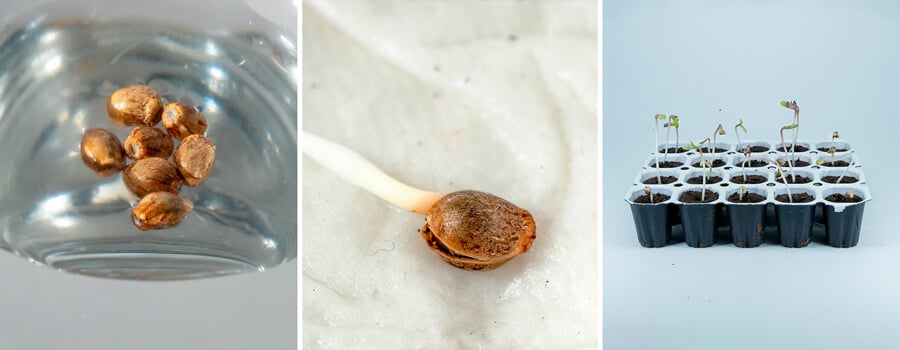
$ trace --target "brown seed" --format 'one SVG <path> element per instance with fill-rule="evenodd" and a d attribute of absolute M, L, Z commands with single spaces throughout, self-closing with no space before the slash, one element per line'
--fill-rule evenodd
<path fill-rule="evenodd" d="M 166 105 L 163 111 L 163 122 L 169 135 L 180 140 L 190 135 L 204 135 L 207 129 L 207 123 L 205 118 L 196 107 L 189 105 L 174 102 Z"/>
<path fill-rule="evenodd" d="M 211 173 L 215 164 L 215 146 L 210 140 L 202 136 L 196 135 L 191 135 L 186 137 L 175 151 L 173 155 L 173 160 L 178 170 L 184 178 L 186 183 L 190 186 L 195 186 L 207 178 Z"/>
<path fill-rule="evenodd" d="M 162 229 L 169 228 L 178 224 L 192 211 L 193 207 L 192 202 L 178 195 L 167 192 L 154 192 L 148 194 L 142 198 L 132 211 L 131 215 L 133 224 L 141 230 Z"/>
<path fill-rule="evenodd" d="M 121 88 L 113 92 L 110 96 L 107 102 L 107 111 L 110 118 L 115 124 L 122 126 L 142 125 L 149 126 L 154 126 L 161 120 L 162 102 L 161 97 L 155 90 L 148 86 L 142 85 L 133 85 Z"/>
<path fill-rule="evenodd" d="M 106 129 L 98 128 L 94 128 L 86 131 L 82 138 L 81 147 L 82 161 L 99 175 L 104 177 L 111 176 L 119 172 L 125 165 L 125 156 L 124 151 L 118 138 Z"/>
<path fill-rule="evenodd" d="M 154 127 L 144 126 L 136 126 L 126 139 L 124 143 L 125 151 L 129 158 L 137 160 L 153 157 L 167 158 L 172 154 L 174 146 L 171 138 L 163 131 Z"/>
<path fill-rule="evenodd" d="M 425 225 L 421 233 L 427 244 L 448 263 L 457 267 L 468 270 L 489 270 L 501 265 L 519 254 L 527 251 L 536 237 L 534 220 L 529 212 L 499 197 L 479 191 L 457 191 L 449 194 L 438 200 L 428 212 Z"/>
<path fill-rule="evenodd" d="M 150 193 L 163 191 L 178 194 L 182 184 L 182 179 L 174 165 L 165 159 L 153 157 L 139 160 L 125 168 L 122 178 L 125 185 L 132 193 L 141 198 Z"/>

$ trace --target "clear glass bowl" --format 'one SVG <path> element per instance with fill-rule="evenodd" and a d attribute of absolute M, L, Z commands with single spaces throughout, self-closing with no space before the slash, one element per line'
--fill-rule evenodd
<path fill-rule="evenodd" d="M 202 2 L 183 5 L 173 1 L 157 3 L 93 1 L 90 6 L 62 1 L 47 1 L 20 5 L 1 4 L 0 41 L 0 151 L 0 247 L 38 264 L 73 273 L 112 278 L 152 280 L 188 279 L 263 270 L 297 257 L 297 78 L 296 21 L 276 25 L 243 1 L 209 4 L 206 12 Z M 194 211 L 175 228 L 141 232 L 131 223 L 130 212 L 138 199 L 126 190 L 119 176 L 100 178 L 81 162 L 79 144 L 85 129 L 105 127 L 124 140 L 131 128 L 115 126 L 106 115 L 106 99 L 115 88 L 136 83 L 147 84 L 160 92 L 165 100 L 198 105 L 210 124 L 206 135 L 216 144 L 217 159 L 213 174 L 197 187 L 183 187 L 181 194 L 195 203 Z M 287 1 L 285 11 L 296 13 L 295 5 Z"/>

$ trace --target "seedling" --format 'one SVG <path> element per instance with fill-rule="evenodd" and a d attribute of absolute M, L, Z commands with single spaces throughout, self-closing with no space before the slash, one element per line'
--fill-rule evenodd
<path fill-rule="evenodd" d="M 774 160 L 766 156 L 761 156 L 754 157 L 766 161 L 772 164 L 776 167 L 776 177 L 781 177 L 783 182 L 785 185 L 786 192 L 790 203 L 792 203 L 792 197 L 785 174 L 782 169 L 782 166 L 785 162 L 781 160 Z"/>
<path fill-rule="evenodd" d="M 645 194 L 649 196 L 651 205 L 653 202 L 654 204 L 653 195 L 653 194 L 650 186 L 645 186 L 643 190 Z"/>
<path fill-rule="evenodd" d="M 676 141 L 675 146 L 677 150 L 678 142 L 678 130 L 679 124 L 677 115 L 669 115 L 669 120 L 662 126 L 667 129 L 666 136 L 666 140 L 664 154 L 664 162 L 667 161 L 667 156 L 669 147 L 668 146 L 670 130 L 673 126 L 675 128 L 676 136 Z"/>
<path fill-rule="evenodd" d="M 698 145 L 702 145 L 708 143 L 710 139 L 708 138 L 701 140 L 696 146 L 691 140 L 689 146 L 685 146 L 681 148 L 686 151 L 695 150 L 699 153 L 700 160 L 701 166 L 703 165 L 704 161 L 704 154 L 702 148 L 698 147 Z"/>
<path fill-rule="evenodd" d="M 719 135 L 725 135 L 725 131 L 722 125 L 720 124 L 719 123 L 714 133 L 712 139 L 712 148 L 710 152 L 710 153 L 715 154 L 717 149 L 716 136 Z"/>
<path fill-rule="evenodd" d="M 703 154 L 702 148 L 695 145 L 692 140 L 689 145 L 682 148 L 688 150 L 696 150 L 699 154 L 700 160 L 699 164 L 702 170 L 701 173 L 702 182 L 701 193 L 701 202 L 705 202 L 705 190 L 707 179 L 711 174 L 712 166 L 712 162 L 704 159 Z M 699 142 L 699 146 L 705 144 L 709 142 L 709 137 Z"/>
<path fill-rule="evenodd" d="M 851 156 L 847 156 L 850 157 L 850 161 L 848 162 L 847 166 L 838 178 L 835 182 L 835 183 L 839 184 L 844 179 L 844 175 L 847 175 L 847 171 L 851 169 L 856 160 Z M 820 159 L 816 161 L 816 165 L 821 165 L 826 162 L 825 161 Z M 834 164 L 836 158 L 832 157 L 831 158 L 831 164 Z"/>
<path fill-rule="evenodd" d="M 832 137 L 832 143 L 830 148 L 829 149 L 829 153 L 831 154 L 832 158 L 832 163 L 834 163 L 835 159 L 835 155 L 836 149 L 835 144 L 835 140 L 840 137 L 839 133 L 838 131 L 834 131 Z"/>
<path fill-rule="evenodd" d="M 536 237 L 534 220 L 529 212 L 499 197 L 481 191 L 459 191 L 447 193 L 429 192 L 406 185 L 392 178 L 357 153 L 338 144 L 303 131 L 303 153 L 343 179 L 372 193 L 398 207 L 426 216 L 426 223 L 420 232 L 427 245 L 449 264 L 467 270 L 488 270 L 501 265 L 519 254 L 527 251 Z"/>
<path fill-rule="evenodd" d="M 743 153 L 745 155 L 745 159 L 744 160 L 741 164 L 743 180 L 745 184 L 747 182 L 746 169 L 746 165 L 750 162 L 751 150 L 749 146 L 748 146 L 744 148 Z"/>
<path fill-rule="evenodd" d="M 831 164 L 832 162 L 832 166 L 836 166 L 835 162 L 838 161 L 844 160 L 848 162 L 848 170 L 853 164 L 854 160 L 851 154 L 845 154 L 836 158 L 833 154 Z M 823 165 L 825 162 L 825 160 L 820 159 L 816 161 L 816 165 Z"/>
<path fill-rule="evenodd" d="M 846 174 L 848 170 L 852 167 L 853 167 L 854 163 L 852 159 L 849 165 L 844 170 L 839 177 L 836 182 L 838 184 L 840 184 L 843 178 Z"/>
<path fill-rule="evenodd" d="M 855 194 L 850 190 L 849 190 L 845 193 L 845 197 L 850 200 L 853 200 L 855 198 Z"/>
<path fill-rule="evenodd" d="M 658 144 L 658 130 L 659 124 L 658 124 L 660 120 L 666 120 L 666 115 L 662 114 L 656 114 L 654 117 L 655 126 L 654 130 L 655 134 L 655 147 L 654 149 L 656 165 L 657 173 L 657 184 L 662 184 L 661 179 L 658 152 L 659 149 Z"/>
<path fill-rule="evenodd" d="M 739 123 L 735 125 L 734 130 L 735 128 L 735 135 L 737 139 L 737 147 L 739 147 L 741 143 L 738 130 L 740 128 L 746 135 L 747 131 L 747 130 L 743 123 L 742 119 L 739 119 Z"/>
<path fill-rule="evenodd" d="M 796 101 L 789 101 L 782 100 L 780 102 L 781 106 L 794 110 L 794 123 L 790 125 L 782 127 L 780 130 L 782 145 L 785 153 L 788 158 L 788 162 L 791 172 L 792 180 L 795 180 L 795 173 L 793 170 L 794 151 L 796 147 L 796 143 L 799 125 L 799 107 L 796 103 Z M 789 156 L 783 133 L 784 130 L 792 130 L 793 137 L 791 150 Z"/>
<path fill-rule="evenodd" d="M 738 193 L 739 197 L 739 201 L 743 202 L 743 197 L 746 192 L 746 190 L 744 186 L 742 185 L 739 189 Z"/>

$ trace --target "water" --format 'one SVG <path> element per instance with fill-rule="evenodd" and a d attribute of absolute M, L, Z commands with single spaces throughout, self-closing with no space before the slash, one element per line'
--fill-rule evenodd
<path fill-rule="evenodd" d="M 290 41 L 251 33 L 213 36 L 148 24 L 116 22 L 59 21 L 15 30 L 0 45 L 0 247 L 36 263 L 69 272 L 112 278 L 160 280 L 195 278 L 263 270 L 296 257 L 297 193 L 296 49 Z M 206 135 L 216 143 L 217 160 L 213 175 L 197 187 L 183 187 L 181 194 L 195 203 L 195 210 L 175 229 L 141 232 L 130 222 L 130 212 L 137 199 L 126 190 L 119 175 L 102 179 L 82 164 L 78 147 L 84 130 L 94 127 L 105 127 L 124 140 L 131 128 L 114 126 L 106 115 L 105 99 L 116 87 L 142 82 L 156 88 L 165 98 L 199 106 L 210 124 Z"/>

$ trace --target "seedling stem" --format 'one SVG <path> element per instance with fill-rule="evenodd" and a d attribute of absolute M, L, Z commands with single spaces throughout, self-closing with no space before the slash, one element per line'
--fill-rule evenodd
<path fill-rule="evenodd" d="M 836 148 L 835 145 L 835 140 L 840 137 L 839 133 L 838 131 L 834 131 L 832 137 L 832 144 L 830 149 L 829 150 L 830 155 L 831 153 L 832 159 L 832 163 L 834 163 L 835 159 Z"/>
<path fill-rule="evenodd" d="M 658 130 L 659 124 L 658 124 L 660 120 L 666 120 L 666 115 L 662 114 L 657 114 L 654 116 L 655 128 L 654 130 L 655 134 L 655 150 L 654 148 L 655 155 L 657 174 L 657 180 L 658 180 L 657 184 L 662 184 L 661 179 L 658 152 L 659 149 L 658 144 Z"/>
<path fill-rule="evenodd" d="M 650 203 L 653 204 L 654 202 L 653 198 L 653 194 L 650 186 L 645 186 L 643 190 L 645 194 L 647 194 L 648 195 L 650 199 Z"/>
<path fill-rule="evenodd" d="M 795 156 L 794 151 L 796 147 L 796 142 L 799 125 L 799 107 L 796 103 L 796 101 L 787 101 L 783 100 L 779 103 L 784 107 L 794 110 L 794 123 L 790 125 L 782 127 L 780 131 L 783 148 L 785 153 L 788 158 L 788 164 L 791 169 L 792 180 L 796 180 L 795 176 L 793 161 Z M 789 155 L 785 143 L 783 132 L 785 130 L 792 130 L 793 134 L 791 151 Z"/>
<path fill-rule="evenodd" d="M 676 142 L 675 146 L 677 150 L 678 140 L 678 136 L 677 138 L 678 132 L 677 130 L 678 126 L 678 117 L 675 115 L 669 115 L 668 122 L 664 123 L 663 127 L 667 128 L 666 136 L 666 140 L 664 148 L 664 162 L 667 161 L 667 156 L 669 147 L 668 146 L 670 131 L 673 126 L 676 130 Z"/>
<path fill-rule="evenodd" d="M 751 151 L 749 146 L 748 146 L 744 148 L 743 153 L 745 155 L 745 159 L 744 160 L 741 164 L 742 170 L 743 182 L 745 183 L 747 182 L 746 171 L 746 166 L 749 161 L 750 161 Z"/>
<path fill-rule="evenodd" d="M 846 174 L 849 169 L 855 164 L 855 160 L 851 157 L 851 161 L 841 174 L 838 179 L 837 178 L 836 184 L 840 184 L 843 178 Z M 834 164 L 834 162 L 831 163 Z"/>
<path fill-rule="evenodd" d="M 711 174 L 711 169 L 712 163 L 708 162 L 704 159 L 703 154 L 702 148 L 697 146 L 691 141 L 689 146 L 682 147 L 686 150 L 695 150 L 699 153 L 700 161 L 699 163 L 702 169 L 701 174 L 702 179 L 701 196 L 701 202 L 705 202 L 705 188 L 707 180 L 707 166 L 709 166 L 709 174 Z M 699 146 L 709 142 L 709 137 L 699 142 Z"/>
<path fill-rule="evenodd" d="M 739 119 L 739 123 L 735 125 L 735 135 L 737 139 L 737 146 L 735 147 L 740 147 L 741 143 L 738 130 L 739 128 L 744 131 L 745 135 L 747 132 L 747 130 L 743 123 L 742 119 Z"/>
<path fill-rule="evenodd" d="M 776 177 L 781 177 L 783 182 L 785 186 L 788 197 L 790 203 L 792 203 L 792 197 L 785 174 L 782 170 L 782 165 L 784 162 L 780 160 L 774 160 L 766 156 L 757 156 L 755 157 L 766 161 L 772 164 L 776 167 Z"/>
<path fill-rule="evenodd" d="M 722 125 L 720 124 L 719 123 L 714 133 L 712 139 L 712 150 L 709 152 L 714 155 L 717 151 L 716 135 L 725 135 L 725 131 Z"/>

